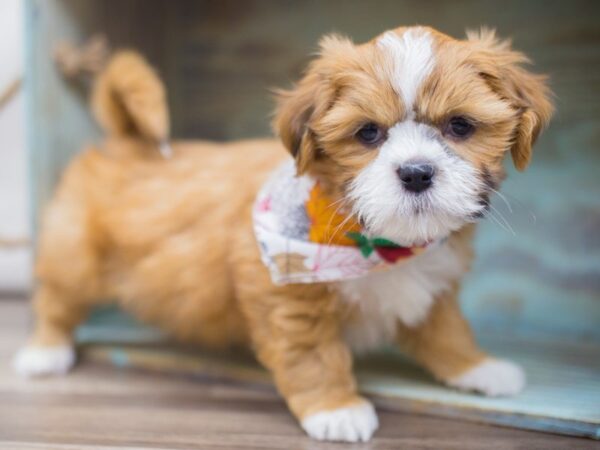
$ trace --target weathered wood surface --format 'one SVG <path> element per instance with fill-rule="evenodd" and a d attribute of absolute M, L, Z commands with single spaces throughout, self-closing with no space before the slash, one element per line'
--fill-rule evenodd
<path fill-rule="evenodd" d="M 600 378 L 595 362 L 600 360 L 600 346 L 594 343 L 546 337 L 537 339 L 487 332 L 479 336 L 482 345 L 497 357 L 509 358 L 521 365 L 527 373 L 528 385 L 523 393 L 513 398 L 489 398 L 478 395 L 458 392 L 439 384 L 421 369 L 397 352 L 389 350 L 356 359 L 354 368 L 361 392 L 395 412 L 426 413 L 484 423 L 507 425 L 514 427 L 600 439 Z M 269 387 L 272 381 L 269 375 L 250 354 L 238 351 L 213 353 L 194 348 L 185 348 L 165 343 L 165 336 L 148 327 L 142 327 L 112 307 L 98 311 L 88 323 L 79 329 L 78 340 L 82 344 L 81 353 L 88 360 L 121 368 L 138 369 L 184 377 L 219 378 Z"/>
<path fill-rule="evenodd" d="M 83 363 L 68 377 L 28 381 L 17 378 L 9 368 L 9 361 L 16 348 L 23 343 L 30 320 L 26 304 L 22 302 L 0 300 L 0 449 L 13 450 L 188 449 L 341 449 L 405 449 L 508 450 L 518 448 L 530 450 L 580 450 L 598 448 L 598 443 L 589 440 L 487 426 L 415 414 L 394 413 L 384 410 L 380 412 L 381 428 L 372 442 L 364 445 L 349 446 L 319 443 L 306 438 L 272 388 L 249 387 L 244 385 L 119 370 Z"/>

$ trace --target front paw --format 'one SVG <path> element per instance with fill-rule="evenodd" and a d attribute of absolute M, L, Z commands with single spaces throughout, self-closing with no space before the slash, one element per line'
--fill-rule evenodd
<path fill-rule="evenodd" d="M 466 391 L 475 391 L 491 397 L 510 396 L 515 395 L 522 391 L 526 383 L 526 379 L 524 371 L 517 365 L 511 362 L 492 358 L 488 358 L 460 375 L 447 381 L 447 385 Z"/>
<path fill-rule="evenodd" d="M 303 419 L 301 424 L 303 428 L 310 437 L 319 440 L 355 442 L 365 442 L 369 440 L 379 425 L 377 416 L 373 406 L 370 402 L 364 400 L 359 403 L 349 406 L 315 413 L 308 416 Z"/>

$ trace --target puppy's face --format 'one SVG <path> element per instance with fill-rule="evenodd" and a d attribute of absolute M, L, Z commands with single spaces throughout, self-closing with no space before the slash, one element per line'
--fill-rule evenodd
<path fill-rule="evenodd" d="M 311 64 L 305 76 L 294 90 L 281 93 L 275 125 L 284 143 L 296 158 L 299 173 L 308 172 L 318 178 L 330 195 L 341 198 L 360 220 L 368 234 L 382 236 L 404 245 L 415 245 L 443 237 L 482 216 L 489 204 L 489 197 L 503 176 L 502 163 L 505 153 L 510 152 L 518 169 L 523 170 L 529 162 L 533 143 L 553 112 L 543 78 L 528 73 L 519 65 L 527 60 L 488 32 L 469 36 L 466 41 L 454 40 L 431 29 L 418 27 L 397 29 L 387 32 L 368 43 L 357 46 L 340 37 L 327 37 L 321 42 L 321 56 Z"/>

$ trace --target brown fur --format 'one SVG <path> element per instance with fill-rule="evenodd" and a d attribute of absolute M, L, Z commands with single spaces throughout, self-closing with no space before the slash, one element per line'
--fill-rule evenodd
<path fill-rule="evenodd" d="M 36 272 L 40 284 L 35 295 L 37 324 L 32 343 L 43 347 L 71 341 L 73 328 L 83 320 L 89 308 L 107 298 L 117 298 L 122 307 L 144 321 L 160 326 L 182 341 L 212 346 L 252 345 L 259 360 L 272 372 L 278 388 L 297 417 L 361 402 L 352 372 L 352 356 L 340 333 L 344 323 L 359 314 L 325 284 L 274 286 L 261 259 L 252 228 L 251 210 L 257 191 L 271 170 L 286 158 L 286 148 L 296 157 L 299 171 L 315 174 L 335 199 L 344 194 L 346 185 L 374 156 L 352 137 L 366 119 L 389 127 L 405 115 L 404 107 L 379 69 L 386 63 L 372 42 L 357 47 L 346 39 L 331 37 L 322 41 L 322 53 L 294 90 L 281 93 L 275 126 L 284 144 L 269 139 L 220 144 L 205 142 L 174 142 L 174 159 L 164 160 L 157 151 L 157 142 L 167 138 L 168 124 L 162 85 L 141 58 L 130 54 L 118 56 L 99 79 L 93 107 L 110 135 L 102 148 L 89 148 L 75 159 L 68 168 L 44 217 Z M 517 167 L 522 170 L 529 162 L 533 141 L 552 113 L 544 83 L 518 66 L 524 58 L 485 33 L 460 42 L 434 32 L 441 62 L 419 98 L 418 119 L 439 126 L 457 109 L 478 119 L 481 125 L 472 141 L 451 144 L 456 151 L 499 181 L 505 149 L 510 148 Z M 398 324 L 398 342 L 438 378 L 445 381 L 474 366 L 484 358 L 457 306 L 458 285 L 439 298 L 423 323 L 411 328 Z M 450 236 L 450 243 L 460 249 L 465 267 L 471 260 L 470 240 L 474 227 L 469 226 Z"/>

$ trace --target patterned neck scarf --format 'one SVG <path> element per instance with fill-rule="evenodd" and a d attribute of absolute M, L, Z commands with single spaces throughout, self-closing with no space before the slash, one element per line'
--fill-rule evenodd
<path fill-rule="evenodd" d="M 263 262 L 268 267 L 273 283 L 278 284 L 328 282 L 361 277 L 373 271 L 387 269 L 401 261 L 423 252 L 429 246 L 413 247 L 402 247 L 383 237 L 370 237 L 363 232 L 362 228 L 351 215 L 344 214 L 339 204 L 326 197 L 315 180 L 309 176 L 296 177 L 296 169 L 293 161 L 287 161 L 275 171 L 260 191 L 254 206 L 253 214 L 255 234 L 259 243 Z"/>

